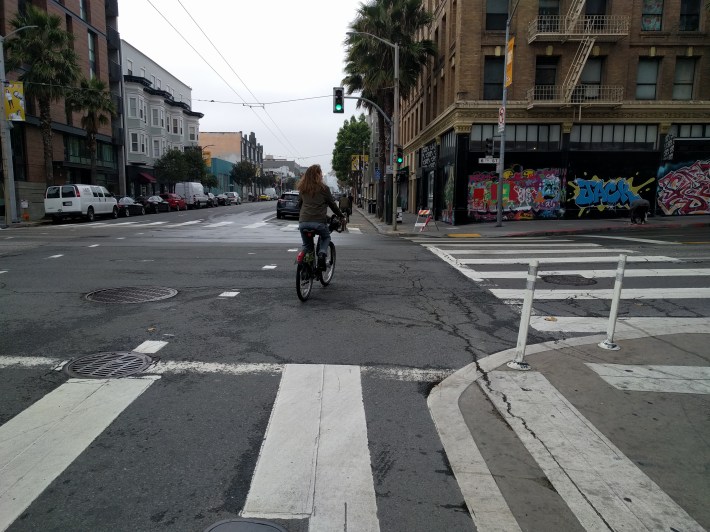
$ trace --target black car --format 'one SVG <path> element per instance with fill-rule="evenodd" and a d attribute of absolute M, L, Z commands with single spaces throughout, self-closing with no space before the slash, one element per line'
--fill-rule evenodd
<path fill-rule="evenodd" d="M 289 216 L 298 217 L 299 213 L 298 201 L 299 201 L 299 192 L 284 192 L 278 200 L 276 211 L 278 220 L 279 219 Z"/>
<path fill-rule="evenodd" d="M 117 203 L 119 216 L 144 215 L 145 213 L 145 208 L 143 204 L 135 202 L 132 197 L 123 197 L 119 198 Z"/>
<path fill-rule="evenodd" d="M 150 196 L 148 197 L 140 197 L 136 198 L 136 202 L 141 203 L 145 208 L 147 212 L 157 213 L 160 212 L 170 212 L 171 209 L 169 203 L 159 196 Z"/>

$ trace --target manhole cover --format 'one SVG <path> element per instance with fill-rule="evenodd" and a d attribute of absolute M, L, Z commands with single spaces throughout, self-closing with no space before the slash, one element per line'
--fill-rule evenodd
<path fill-rule="evenodd" d="M 176 289 L 161 287 L 126 287 L 122 288 L 116 288 L 100 290 L 92 292 L 86 295 L 86 299 L 96 302 L 106 303 L 131 304 L 163 300 L 174 296 L 178 293 Z"/>
<path fill-rule="evenodd" d="M 128 376 L 140 372 L 153 363 L 153 359 L 149 356 L 142 353 L 134 352 L 102 352 L 95 354 L 84 356 L 70 362 L 64 368 L 64 372 L 71 377 L 84 378 L 119 378 Z"/>
<path fill-rule="evenodd" d="M 597 284 L 597 280 L 583 277 L 577 274 L 571 275 L 544 275 L 540 278 L 545 282 L 552 284 L 563 285 L 584 286 Z"/>

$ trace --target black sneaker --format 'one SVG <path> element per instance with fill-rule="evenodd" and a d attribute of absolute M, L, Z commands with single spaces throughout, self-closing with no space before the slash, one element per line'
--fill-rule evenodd
<path fill-rule="evenodd" d="M 318 268 L 322 270 L 326 270 L 326 255 L 322 253 L 318 255 Z"/>

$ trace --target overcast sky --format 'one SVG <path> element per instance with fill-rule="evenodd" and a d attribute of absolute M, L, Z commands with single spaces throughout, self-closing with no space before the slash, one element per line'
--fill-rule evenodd
<path fill-rule="evenodd" d="M 202 131 L 241 131 L 247 135 L 253 131 L 265 154 L 293 159 L 303 166 L 319 163 L 326 174 L 331 168 L 331 156 L 337 133 L 346 119 L 361 112 L 355 109 L 356 101 L 345 99 L 345 114 L 333 114 L 332 109 L 332 88 L 342 84 L 346 33 L 362 0 L 119 0 L 119 30 L 122 39 L 134 46 L 192 89 L 192 109 L 205 114 L 199 123 Z M 264 104 L 264 108 L 242 104 Z"/>

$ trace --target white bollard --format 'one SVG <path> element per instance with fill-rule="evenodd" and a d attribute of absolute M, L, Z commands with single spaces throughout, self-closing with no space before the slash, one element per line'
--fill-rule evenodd
<path fill-rule="evenodd" d="M 507 363 L 508 368 L 516 369 L 526 371 L 531 369 L 529 364 L 524 361 L 525 352 L 534 296 L 534 292 L 539 263 L 535 260 L 530 262 L 527 279 L 526 290 L 523 306 L 516 349 L 516 355 L 514 360 Z"/>
<path fill-rule="evenodd" d="M 622 287 L 625 270 L 625 265 L 627 256 L 624 254 L 620 254 L 619 258 L 612 302 L 606 340 L 598 344 L 599 347 L 608 350 L 619 350 L 620 348 L 613 340 L 615 330 L 615 326 L 618 314 L 618 310 Z"/>

